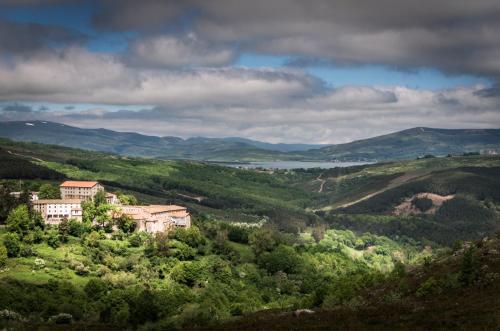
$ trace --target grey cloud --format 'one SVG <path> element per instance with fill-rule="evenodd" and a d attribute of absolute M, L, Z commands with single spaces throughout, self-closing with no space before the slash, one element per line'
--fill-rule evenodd
<path fill-rule="evenodd" d="M 80 43 L 88 39 L 83 33 L 74 30 L 55 26 L 43 25 L 35 23 L 19 23 L 6 21 L 0 19 L 0 51 L 3 53 L 15 53 L 28 54 L 48 47 L 47 44 L 52 43 L 71 44 Z"/>
<path fill-rule="evenodd" d="M 16 104 L 8 105 L 5 106 L 1 109 L 5 112 L 14 112 L 25 113 L 29 113 L 33 111 L 32 107 L 25 105 L 14 103 Z"/>
<path fill-rule="evenodd" d="M 175 18 L 190 17 L 194 30 L 200 38 L 210 43 L 238 45 L 241 50 L 297 56 L 303 60 L 309 58 L 341 64 L 379 64 L 403 68 L 434 67 L 452 73 L 469 73 L 498 78 L 500 74 L 500 40 L 497 33 L 500 29 L 500 2 L 496 0 L 433 0 L 411 1 L 389 0 L 371 1 L 315 0 L 311 1 L 293 0 L 278 0 L 232 1 L 227 0 L 141 1 L 126 0 L 122 1 L 105 1 L 104 9 L 96 19 L 101 25 L 105 23 L 117 29 L 131 29 L 158 30 L 170 27 L 176 22 Z"/>

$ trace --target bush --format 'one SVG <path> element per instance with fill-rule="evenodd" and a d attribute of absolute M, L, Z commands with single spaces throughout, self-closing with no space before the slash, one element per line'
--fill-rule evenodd
<path fill-rule="evenodd" d="M 49 246 L 55 249 L 57 249 L 60 245 L 60 241 L 58 232 L 54 230 L 52 230 L 48 232 L 46 237 L 46 241 Z"/>
<path fill-rule="evenodd" d="M 19 237 L 16 233 L 7 233 L 4 238 L 4 244 L 7 250 L 7 253 L 8 257 L 16 257 L 19 255 L 21 248 L 21 243 Z"/>
<path fill-rule="evenodd" d="M 8 256 L 7 248 L 3 245 L 0 245 L 0 268 L 6 265 L 7 260 Z"/>
<path fill-rule="evenodd" d="M 431 277 L 424 282 L 420 285 L 416 292 L 416 296 L 419 297 L 423 297 L 434 294 L 438 294 L 442 292 L 442 290 L 438 282 L 435 278 Z"/>
<path fill-rule="evenodd" d="M 129 243 L 131 247 L 139 247 L 142 245 L 143 241 L 142 236 L 138 233 L 133 233 L 128 239 Z"/>
<path fill-rule="evenodd" d="M 27 257 L 34 256 L 36 253 L 32 246 L 30 245 L 23 244 L 22 246 L 21 244 L 19 255 L 22 257 Z"/>

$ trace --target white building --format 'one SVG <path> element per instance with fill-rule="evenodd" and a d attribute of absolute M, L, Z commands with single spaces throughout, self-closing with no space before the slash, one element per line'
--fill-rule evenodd
<path fill-rule="evenodd" d="M 116 205 L 121 205 L 121 203 L 117 196 L 117 195 L 114 194 L 109 192 L 106 192 L 106 202 L 107 204 Z"/>
<path fill-rule="evenodd" d="M 75 219 L 82 222 L 82 214 L 81 199 L 55 199 L 53 200 L 37 200 L 32 202 L 34 210 L 40 212 L 46 223 L 54 225 L 55 224 L 59 224 L 61 220 L 65 218 L 70 219 Z"/>
<path fill-rule="evenodd" d="M 104 190 L 104 188 L 101 184 L 96 181 L 65 181 L 60 185 L 61 197 L 63 199 L 73 199 L 88 200 L 92 200 L 99 190 Z"/>

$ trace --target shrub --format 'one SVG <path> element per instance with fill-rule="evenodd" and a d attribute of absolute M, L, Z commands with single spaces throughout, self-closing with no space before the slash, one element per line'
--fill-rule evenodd
<path fill-rule="evenodd" d="M 442 292 L 442 290 L 438 282 L 435 278 L 431 277 L 424 282 L 420 285 L 416 292 L 416 296 L 419 297 L 423 297 L 434 294 L 438 294 Z"/>
<path fill-rule="evenodd" d="M 0 268 L 4 266 L 5 266 L 8 256 L 7 248 L 3 245 L 0 245 Z"/>
<path fill-rule="evenodd" d="M 4 238 L 4 244 L 7 250 L 7 255 L 10 257 L 16 257 L 19 255 L 21 247 L 21 243 L 19 237 L 16 233 L 7 233 Z"/>
<path fill-rule="evenodd" d="M 89 247 L 97 248 L 100 245 L 99 240 L 101 239 L 101 235 L 97 232 L 96 231 L 92 231 L 89 235 L 86 236 L 84 240 L 84 244 Z"/>
<path fill-rule="evenodd" d="M 49 320 L 50 323 L 59 324 L 71 324 L 73 320 L 73 316 L 71 314 L 65 313 L 60 313 L 56 315 L 50 317 Z"/>
<path fill-rule="evenodd" d="M 27 257 L 34 256 L 36 252 L 35 251 L 31 245 L 29 245 L 23 244 L 25 245 L 21 245 L 19 255 L 23 257 Z"/>
<path fill-rule="evenodd" d="M 427 211 L 433 207 L 433 202 L 431 199 L 427 198 L 423 197 L 425 198 L 416 198 L 412 200 L 412 204 L 418 209 L 422 212 L 426 212 Z"/>
<path fill-rule="evenodd" d="M 142 245 L 143 241 L 142 236 L 138 233 L 133 233 L 128 239 L 129 243 L 131 247 L 139 247 Z"/>
<path fill-rule="evenodd" d="M 53 230 L 52 230 L 47 233 L 47 235 L 46 240 L 48 245 L 53 248 L 55 249 L 59 247 L 60 245 L 59 235 L 57 231 Z"/>
<path fill-rule="evenodd" d="M 39 270 L 45 268 L 46 263 L 44 262 L 46 261 L 40 258 L 36 258 L 34 262 L 35 268 L 35 269 Z"/>

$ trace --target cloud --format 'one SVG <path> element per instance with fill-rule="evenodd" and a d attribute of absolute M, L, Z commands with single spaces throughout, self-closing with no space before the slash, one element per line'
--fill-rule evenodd
<path fill-rule="evenodd" d="M 25 105 L 15 103 L 13 104 L 4 106 L 2 109 L 3 112 L 13 112 L 26 113 L 30 113 L 33 111 L 32 107 Z"/>
<path fill-rule="evenodd" d="M 137 40 L 131 46 L 131 60 L 133 64 L 144 66 L 175 68 L 190 66 L 221 66 L 229 64 L 233 61 L 236 56 L 234 47 L 216 47 L 200 40 L 193 34 L 189 34 L 183 38 L 179 38 L 174 36 L 158 36 Z"/>
<path fill-rule="evenodd" d="M 138 29 L 142 31 L 160 31 L 167 29 L 184 32 L 191 28 L 198 38 L 212 45 L 233 45 L 244 51 L 258 52 L 317 59 L 321 62 L 350 65 L 378 64 L 407 69 L 423 67 L 437 68 L 449 73 L 467 73 L 487 76 L 496 79 L 500 76 L 500 40 L 497 33 L 500 29 L 500 2 L 493 0 L 425 0 L 414 2 L 391 0 L 370 1 L 316 0 L 306 2 L 299 0 L 256 0 L 251 2 L 222 0 L 142 1 L 125 0 L 121 1 L 105 1 L 105 6 L 95 19 L 98 26 L 115 29 Z"/>
<path fill-rule="evenodd" d="M 267 106 L 280 103 L 285 100 L 307 96 L 323 88 L 321 81 L 300 71 L 289 70 L 231 68 L 188 70 L 152 70 L 127 67 L 118 57 L 107 54 L 92 53 L 80 48 L 70 48 L 57 52 L 45 52 L 27 59 L 22 58 L 0 62 L 0 100 L 28 100 L 36 101 L 42 99 L 48 102 L 67 102 L 145 105 L 143 104 L 167 105 L 171 107 L 197 107 L 208 104 L 215 106 L 234 106 L 252 104 L 256 106 Z"/>
<path fill-rule="evenodd" d="M 34 23 L 25 23 L 11 22 L 0 19 L 0 50 L 4 55 L 8 53 L 19 54 L 30 54 L 41 49 L 48 48 L 50 44 L 55 45 L 78 44 L 88 39 L 87 36 L 82 33 L 75 30 L 61 27 Z"/>

